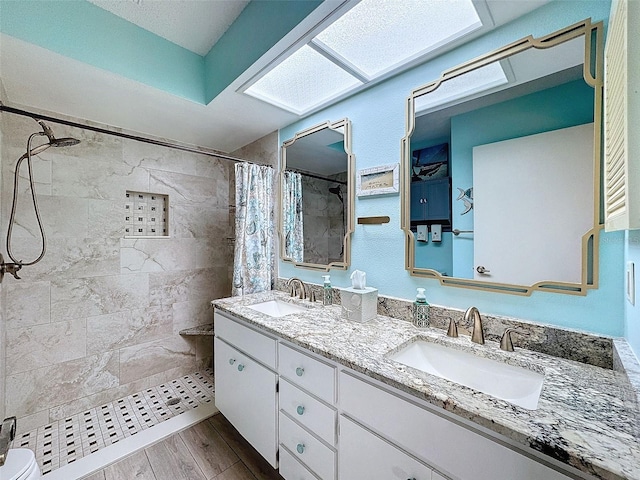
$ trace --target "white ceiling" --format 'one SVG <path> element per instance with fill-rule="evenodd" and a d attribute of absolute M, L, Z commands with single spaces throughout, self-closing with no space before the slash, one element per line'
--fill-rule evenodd
<path fill-rule="evenodd" d="M 236 19 L 250 0 L 217 0 L 213 1 L 193 0 L 87 0 L 95 5 L 174 43 L 202 56 L 206 55 L 213 46 Z"/>
<path fill-rule="evenodd" d="M 43 112 L 58 113 L 147 135 L 215 149 L 224 152 L 231 152 L 295 121 L 300 117 L 239 92 L 240 88 L 277 58 L 300 41 L 307 41 L 334 20 L 343 0 L 325 0 L 322 4 L 207 105 L 202 105 L 92 66 L 7 35 L 0 34 L 0 94 L 4 88 L 3 104 Z M 195 51 L 208 51 L 211 42 L 221 35 L 232 17 L 238 15 L 247 3 L 243 0 L 233 1 L 205 0 L 95 0 L 96 5 L 118 9 L 118 15 L 132 15 L 129 20 L 162 36 Z M 494 20 L 506 21 L 539 7 L 549 0 L 487 0 L 487 5 Z M 220 26 L 199 32 L 190 19 L 195 11 L 200 19 L 214 14 Z"/>

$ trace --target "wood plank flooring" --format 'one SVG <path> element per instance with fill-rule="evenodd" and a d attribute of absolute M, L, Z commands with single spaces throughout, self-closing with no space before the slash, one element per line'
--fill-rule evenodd
<path fill-rule="evenodd" d="M 118 462 L 85 478 L 84 480 L 283 480 L 276 470 L 269 465 L 220 413 L 212 417 L 145 449 L 141 450 Z"/>

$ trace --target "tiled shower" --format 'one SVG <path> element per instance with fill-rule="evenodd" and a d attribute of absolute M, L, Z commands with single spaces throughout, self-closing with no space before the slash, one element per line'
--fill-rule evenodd
<path fill-rule="evenodd" d="M 229 295 L 233 255 L 233 165 L 230 161 L 52 123 L 55 136 L 80 138 L 81 144 L 65 148 L 51 148 L 33 159 L 36 190 L 47 239 L 47 253 L 40 263 L 20 270 L 21 281 L 7 275 L 0 287 L 1 343 L 0 378 L 0 417 L 15 415 L 22 433 L 205 368 L 211 364 L 212 350 L 211 337 L 186 337 L 178 334 L 183 329 L 212 322 L 211 299 Z M 31 118 L 3 113 L 1 127 L 2 214 L 0 235 L 5 238 L 12 192 L 13 170 L 17 159 L 26 151 L 26 138 L 40 128 Z M 168 238 L 126 238 L 126 191 L 165 195 L 168 199 Z M 16 258 L 27 260 L 38 255 L 40 245 L 36 221 L 29 200 L 26 179 L 23 172 L 13 244 Z M 269 164 L 277 157 L 277 140 L 270 135 L 243 150 L 246 159 Z"/>

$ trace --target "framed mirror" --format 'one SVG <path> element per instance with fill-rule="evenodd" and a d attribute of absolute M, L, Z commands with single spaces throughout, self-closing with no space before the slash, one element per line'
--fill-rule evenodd
<path fill-rule="evenodd" d="M 601 133 L 603 66 L 603 24 L 588 19 L 544 37 L 527 37 L 444 72 L 437 80 L 415 89 L 407 99 L 407 130 L 402 142 L 401 187 L 402 197 L 402 228 L 405 233 L 405 267 L 415 276 L 436 278 L 444 285 L 530 295 L 534 290 L 583 295 L 591 288 L 597 288 L 599 232 L 601 228 L 600 186 L 601 182 Z"/>
<path fill-rule="evenodd" d="M 293 138 L 283 142 L 281 153 L 280 197 L 280 251 L 282 260 L 302 267 L 327 271 L 331 269 L 347 269 L 350 264 L 350 251 L 354 220 L 354 157 L 351 150 L 351 126 L 348 118 L 333 122 L 326 122 L 297 133 Z"/>

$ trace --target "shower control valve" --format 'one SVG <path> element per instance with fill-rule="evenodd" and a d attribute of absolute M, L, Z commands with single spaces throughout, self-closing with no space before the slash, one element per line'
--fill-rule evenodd
<path fill-rule="evenodd" d="M 5 273 L 8 273 L 14 276 L 15 279 L 22 279 L 18 276 L 18 272 L 22 267 L 21 263 L 4 263 L 4 257 L 0 253 L 0 283 L 3 278 Z"/>

